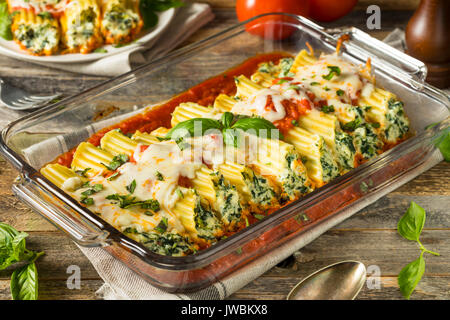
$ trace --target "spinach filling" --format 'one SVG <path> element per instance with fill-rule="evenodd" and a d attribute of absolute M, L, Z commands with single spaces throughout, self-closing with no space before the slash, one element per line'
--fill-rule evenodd
<path fill-rule="evenodd" d="M 290 70 L 293 64 L 294 60 L 293 58 L 282 58 L 277 65 L 275 65 L 271 62 L 269 62 L 263 63 L 259 66 L 258 71 L 263 73 L 267 73 L 275 77 L 289 77 L 294 76 L 294 74 L 290 72 Z"/>
<path fill-rule="evenodd" d="M 121 7 L 115 4 L 110 11 L 106 12 L 104 17 L 102 23 L 106 29 L 110 31 L 114 34 L 121 34 L 128 33 L 131 29 L 135 27 L 139 19 L 138 15 L 128 11 Z"/>
<path fill-rule="evenodd" d="M 170 256 L 182 256 L 190 254 L 196 251 L 193 245 L 189 240 L 188 237 L 182 236 L 176 233 L 168 232 L 161 233 L 153 232 L 139 232 L 134 228 L 127 228 L 124 232 L 128 234 L 133 234 L 136 239 L 141 243 L 145 245 L 149 250 L 158 254 Z"/>
<path fill-rule="evenodd" d="M 383 147 L 383 144 L 376 133 L 371 125 L 367 123 L 362 123 L 354 132 L 354 140 L 356 148 L 361 155 L 362 155 L 364 159 L 369 159 L 377 155 L 379 150 Z"/>
<path fill-rule="evenodd" d="M 21 42 L 25 47 L 33 52 L 38 54 L 45 50 L 49 50 L 56 46 L 58 41 L 58 37 L 59 37 L 57 28 L 56 28 L 50 24 L 36 25 L 31 25 L 21 24 L 15 32 L 15 36 L 17 40 Z"/>
<path fill-rule="evenodd" d="M 310 191 L 310 187 L 306 185 L 307 177 L 306 170 L 301 173 L 295 170 L 296 166 L 296 162 L 298 161 L 298 154 L 288 154 L 286 157 L 287 165 L 286 169 L 281 177 L 282 185 L 284 191 L 290 199 L 294 198 L 299 195 L 304 194 Z"/>
<path fill-rule="evenodd" d="M 372 107 L 367 106 L 363 108 L 361 107 L 352 107 L 355 111 L 356 115 L 355 120 L 342 126 L 342 129 L 352 132 L 354 147 L 356 148 L 356 152 L 360 153 L 365 160 L 369 159 L 377 155 L 379 150 L 381 150 L 383 146 L 383 143 L 378 135 L 374 129 L 379 127 L 381 125 L 378 123 L 367 123 L 365 119 L 365 113 Z"/>
<path fill-rule="evenodd" d="M 337 162 L 340 168 L 344 170 L 351 170 L 354 166 L 354 159 L 356 150 L 354 145 L 352 136 L 344 132 L 338 131 L 335 135 L 335 147 L 337 155 Z"/>
<path fill-rule="evenodd" d="M 332 154 L 330 150 L 326 144 L 322 141 L 322 143 L 320 149 L 320 161 L 322 169 L 322 177 L 324 182 L 328 182 L 339 175 L 340 173 L 337 165 L 333 158 Z"/>
<path fill-rule="evenodd" d="M 252 198 L 252 202 L 259 204 L 263 206 L 270 205 L 273 201 L 276 195 L 274 191 L 270 186 L 266 178 L 261 176 L 257 176 L 254 172 L 241 172 L 243 178 L 250 192 Z"/>
<path fill-rule="evenodd" d="M 217 231 L 221 229 L 221 224 L 210 208 L 206 208 L 205 205 L 200 204 L 200 199 L 199 197 L 197 203 L 194 209 L 194 215 L 195 227 L 197 231 L 198 237 L 207 240 L 215 240 Z"/>
<path fill-rule="evenodd" d="M 294 62 L 294 59 L 292 58 L 284 58 L 280 60 L 279 64 L 280 70 L 279 77 L 289 77 L 294 76 L 294 73 L 291 73 L 290 70 Z"/>
<path fill-rule="evenodd" d="M 80 46 L 86 44 L 86 41 L 94 35 L 95 27 L 95 20 L 97 15 L 92 7 L 90 7 L 82 11 L 80 15 L 80 19 L 74 19 L 70 25 L 68 29 L 67 36 L 67 45 L 72 48 Z"/>
<path fill-rule="evenodd" d="M 384 119 L 386 120 L 385 127 L 383 133 L 385 140 L 389 142 L 395 142 L 399 139 L 403 138 L 409 130 L 409 122 L 405 114 L 402 102 L 394 99 L 390 99 L 388 103 L 388 109 Z"/>
<path fill-rule="evenodd" d="M 218 204 L 218 210 L 221 214 L 222 220 L 225 224 L 229 224 L 233 222 L 239 222 L 241 219 L 242 207 L 241 207 L 239 195 L 235 186 L 231 186 L 230 184 L 226 183 L 224 177 L 218 172 L 214 173 L 217 179 L 213 179 L 214 186 L 216 190 L 216 196 Z"/>
<path fill-rule="evenodd" d="M 259 66 L 258 71 L 264 73 L 272 74 L 272 75 L 276 73 L 277 69 L 275 65 L 271 62 L 265 62 L 267 63 L 263 63 Z"/>

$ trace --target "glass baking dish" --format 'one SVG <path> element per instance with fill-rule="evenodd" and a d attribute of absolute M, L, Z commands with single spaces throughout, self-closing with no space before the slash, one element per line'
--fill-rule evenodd
<path fill-rule="evenodd" d="M 211 284 L 290 240 L 302 237 L 305 231 L 317 227 L 326 220 L 339 215 L 350 208 L 354 214 L 357 209 L 370 203 L 371 195 L 382 194 L 408 173 L 414 177 L 420 173 L 419 167 L 428 161 L 428 167 L 442 160 L 434 145 L 435 140 L 450 128 L 449 98 L 443 92 L 425 83 L 426 71 L 424 64 L 390 47 L 355 28 L 327 30 L 302 17 L 283 14 L 267 14 L 250 20 L 258 27 L 265 25 L 272 36 L 265 38 L 246 32 L 245 23 L 238 24 L 206 39 L 178 50 L 165 57 L 151 62 L 135 70 L 12 122 L 1 132 L 0 153 L 21 173 L 12 187 L 16 195 L 82 246 L 101 246 L 153 285 L 174 292 L 194 291 Z M 344 59 L 363 65 L 367 58 L 371 58 L 378 85 L 392 91 L 403 101 L 415 135 L 399 145 L 263 219 L 214 245 L 191 256 L 171 257 L 155 254 L 118 231 L 81 205 L 38 173 L 39 168 L 58 156 L 43 145 L 51 139 L 58 140 L 65 150 L 69 150 L 100 128 L 107 126 L 146 106 L 158 104 L 213 76 L 241 63 L 246 59 L 260 53 L 275 52 L 286 52 L 294 54 L 305 47 L 308 41 L 317 53 L 334 51 L 337 41 L 345 33 L 351 37 L 341 48 Z M 281 40 L 272 40 L 280 26 L 289 29 L 290 36 Z M 79 134 L 84 129 L 85 135 Z"/>

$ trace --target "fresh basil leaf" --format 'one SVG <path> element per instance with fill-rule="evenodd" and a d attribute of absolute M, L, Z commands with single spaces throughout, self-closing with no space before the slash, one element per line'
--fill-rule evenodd
<path fill-rule="evenodd" d="M 167 139 L 172 139 L 176 141 L 187 136 L 193 137 L 200 132 L 200 136 L 204 135 L 206 131 L 215 129 L 220 130 L 222 129 L 222 124 L 218 121 L 213 119 L 205 118 L 194 118 L 179 123 L 168 132 L 164 138 Z"/>
<path fill-rule="evenodd" d="M 409 299 L 411 295 L 418 283 L 421 279 L 424 273 L 425 269 L 425 261 L 423 257 L 423 250 L 418 259 L 410 263 L 401 270 L 398 276 L 398 284 L 401 292 L 406 299 Z"/>
<path fill-rule="evenodd" d="M 222 115 L 221 120 L 221 121 L 223 125 L 225 128 L 229 128 L 231 125 L 233 121 L 234 117 L 233 113 L 229 112 L 226 112 Z"/>
<path fill-rule="evenodd" d="M 246 118 L 242 118 L 236 121 L 232 128 L 235 129 L 242 129 L 242 130 L 252 134 L 255 133 L 258 137 L 262 136 L 266 138 L 271 139 L 273 134 L 272 130 L 276 130 L 278 134 L 278 139 L 283 139 L 282 133 L 275 127 L 273 123 L 263 118 L 248 117 Z"/>
<path fill-rule="evenodd" d="M 148 29 L 153 27 L 157 25 L 159 19 L 151 4 L 152 0 L 141 0 L 139 3 L 139 7 L 140 11 L 144 24 L 144 29 Z"/>
<path fill-rule="evenodd" d="M 34 261 L 24 266 L 15 270 L 12 275 L 10 285 L 11 292 L 13 300 L 37 300 L 38 296 L 38 276 L 36 267 Z"/>
<path fill-rule="evenodd" d="M 182 0 L 154 0 L 152 1 L 153 5 L 152 6 L 155 11 L 160 12 L 165 11 L 171 8 L 176 8 L 181 7 L 185 5 Z"/>
<path fill-rule="evenodd" d="M 159 18 L 156 12 L 160 12 L 165 11 L 171 8 L 175 8 L 180 7 L 185 5 L 181 0 L 140 0 L 139 5 L 140 12 L 144 22 L 144 29 L 152 28 L 157 25 Z"/>
<path fill-rule="evenodd" d="M 450 131 L 446 132 L 444 132 L 436 141 L 436 146 L 441 152 L 445 160 L 445 161 L 450 162 Z"/>
<path fill-rule="evenodd" d="M 425 210 L 416 203 L 412 201 L 409 208 L 399 221 L 398 224 L 397 229 L 400 235 L 406 239 L 414 241 L 418 241 L 424 225 L 425 223 L 425 216 L 426 218 Z"/>
<path fill-rule="evenodd" d="M 343 96 L 345 92 L 343 90 L 339 89 L 336 91 L 336 94 L 339 96 Z"/>
<path fill-rule="evenodd" d="M 19 232 L 14 228 L 4 223 L 0 223 L 0 271 L 15 263 L 21 261 L 24 257 L 26 252 L 25 245 L 25 238 L 29 235 L 24 232 Z"/>
<path fill-rule="evenodd" d="M 228 145 L 236 147 L 236 148 L 239 147 L 239 141 L 240 137 L 239 130 L 228 128 L 223 130 L 223 139 L 225 144 Z"/>
<path fill-rule="evenodd" d="M 0 37 L 4 38 L 6 40 L 12 40 L 13 36 L 11 30 L 11 26 L 12 20 L 8 10 L 8 7 L 6 1 L 0 1 Z"/>

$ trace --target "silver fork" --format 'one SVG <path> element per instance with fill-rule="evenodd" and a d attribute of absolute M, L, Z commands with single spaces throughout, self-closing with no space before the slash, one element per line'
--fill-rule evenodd
<path fill-rule="evenodd" d="M 61 94 L 43 96 L 31 94 L 21 89 L 6 83 L 0 77 L 0 102 L 4 104 L 7 107 L 14 110 L 27 110 L 36 109 L 44 106 L 52 102 L 56 102 L 59 97 L 61 97 Z"/>

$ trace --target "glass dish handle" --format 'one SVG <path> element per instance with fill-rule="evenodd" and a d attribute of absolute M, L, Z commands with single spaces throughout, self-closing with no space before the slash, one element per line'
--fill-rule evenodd
<path fill-rule="evenodd" d="M 96 247 L 109 245 L 108 237 L 110 233 L 101 230 L 96 226 L 77 215 L 70 207 L 57 202 L 56 198 L 50 196 L 48 191 L 42 188 L 32 180 L 19 176 L 12 186 L 13 193 L 20 199 L 27 204 L 34 210 L 59 229 L 65 233 L 74 241 L 81 246 L 88 247 Z"/>
<path fill-rule="evenodd" d="M 373 65 L 397 77 L 407 80 L 414 80 L 418 89 L 424 83 L 427 75 L 427 69 L 424 63 L 391 46 L 384 42 L 374 38 L 368 34 L 357 28 L 351 27 L 352 28 L 329 29 L 323 30 L 332 37 L 326 37 L 325 41 L 332 42 L 334 46 L 341 35 L 349 34 L 352 39 L 344 44 L 345 52 L 359 59 L 367 60 L 370 56 Z"/>

